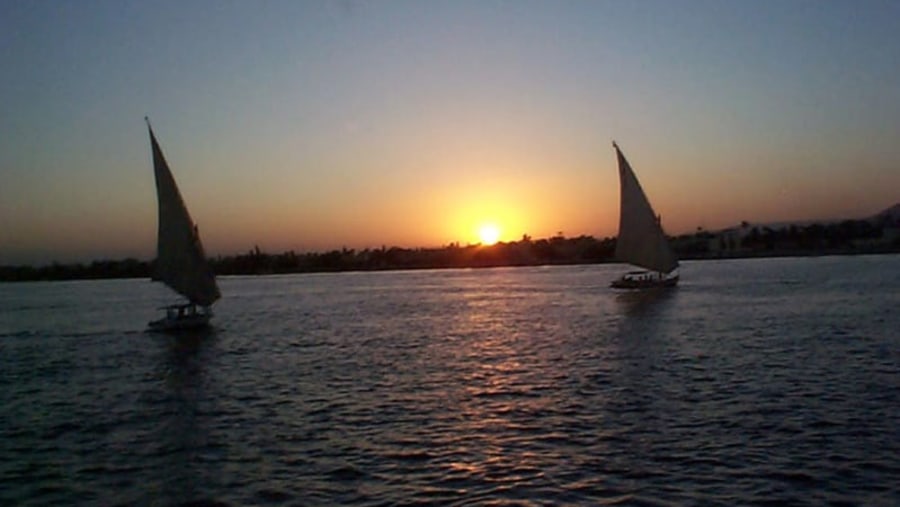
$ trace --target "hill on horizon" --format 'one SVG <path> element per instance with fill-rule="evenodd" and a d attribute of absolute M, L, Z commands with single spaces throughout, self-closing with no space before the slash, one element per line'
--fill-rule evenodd
<path fill-rule="evenodd" d="M 889 223 L 900 223 L 900 202 L 897 203 L 891 206 L 869 216 L 853 218 L 846 217 L 842 218 L 819 219 L 794 220 L 771 222 L 745 222 L 751 227 L 760 227 L 774 229 L 778 229 L 793 226 L 807 226 L 815 224 L 826 225 L 835 224 L 849 220 L 861 220 L 876 223 L 888 222 Z M 741 228 L 743 224 L 739 224 L 709 232 L 718 233 Z"/>
<path fill-rule="evenodd" d="M 900 201 L 898 203 L 872 216 L 869 220 L 876 221 L 880 221 L 885 220 L 889 222 L 900 222 Z"/>

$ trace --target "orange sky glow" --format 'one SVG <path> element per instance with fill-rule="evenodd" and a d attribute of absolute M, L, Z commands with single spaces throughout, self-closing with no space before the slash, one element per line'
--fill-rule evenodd
<path fill-rule="evenodd" d="M 729 3 L 710 10 L 694 3 L 650 2 L 527 3 L 455 2 L 314 3 L 273 1 L 265 10 L 249 4 L 191 3 L 185 5 L 13 3 L 0 15 L 1 67 L 7 70 L 0 91 L 6 107 L 0 126 L 0 265 L 74 262 L 131 257 L 148 260 L 155 256 L 156 202 L 149 141 L 142 117 L 149 116 L 209 255 L 232 255 L 258 247 L 270 253 L 481 243 L 484 224 L 496 224 L 500 242 L 565 235 L 615 236 L 618 220 L 618 177 L 611 140 L 620 143 L 668 234 L 725 228 L 739 223 L 867 217 L 900 201 L 900 39 L 895 34 L 900 4 Z"/>

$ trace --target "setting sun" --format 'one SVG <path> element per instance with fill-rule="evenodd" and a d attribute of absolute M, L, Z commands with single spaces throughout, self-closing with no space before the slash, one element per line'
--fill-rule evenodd
<path fill-rule="evenodd" d="M 500 230 L 496 225 L 492 224 L 485 224 L 480 227 L 479 232 L 479 237 L 482 244 L 489 246 L 497 243 L 500 237 Z"/>

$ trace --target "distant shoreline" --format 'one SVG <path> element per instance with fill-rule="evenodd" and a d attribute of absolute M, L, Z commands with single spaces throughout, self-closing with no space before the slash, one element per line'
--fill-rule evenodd
<path fill-rule="evenodd" d="M 244 254 L 209 259 L 213 270 L 218 276 L 435 269 L 576 265 L 614 263 L 615 238 L 596 239 L 590 236 L 567 238 L 560 235 L 545 239 L 534 240 L 526 235 L 521 240 L 488 246 L 476 245 L 461 246 L 457 243 L 438 248 L 412 248 L 344 249 L 325 252 L 267 254 L 257 247 Z M 703 231 L 671 238 L 674 250 L 681 260 L 717 260 L 728 259 L 879 254 L 900 253 L 900 224 L 889 222 L 877 224 L 862 220 L 850 220 L 829 225 L 789 226 L 781 229 L 744 225 L 738 228 L 712 233 Z M 154 263 L 132 259 L 94 261 L 89 264 L 53 264 L 41 267 L 23 266 L 0 266 L 0 282 L 150 278 Z"/>
<path fill-rule="evenodd" d="M 621 262 L 614 260 L 605 260 L 601 261 L 584 261 L 524 264 L 498 264 L 439 266 L 405 266 L 370 268 L 327 269 L 311 270 L 242 272 L 217 273 L 217 277 L 236 276 L 262 276 L 302 274 L 349 273 L 432 270 L 512 268 L 527 267 L 595 265 L 604 264 L 615 264 Z M 41 272 L 46 269 L 54 269 L 49 267 L 36 268 L 17 266 L 0 266 L 0 283 L 104 280 L 150 279 L 150 262 L 138 261 L 147 266 L 147 273 L 137 274 L 94 274 L 89 266 L 78 264 L 58 265 L 62 270 L 78 272 L 83 270 L 92 273 L 65 275 L 52 277 L 41 274 L 30 277 L 18 277 L 15 273 L 23 269 Z M 885 250 L 855 251 L 791 252 L 774 252 L 766 254 L 755 254 L 720 256 L 691 256 L 678 259 L 682 261 L 707 261 L 753 259 L 786 258 L 900 254 L 900 248 Z M 113 264 L 127 261 L 104 261 Z"/>

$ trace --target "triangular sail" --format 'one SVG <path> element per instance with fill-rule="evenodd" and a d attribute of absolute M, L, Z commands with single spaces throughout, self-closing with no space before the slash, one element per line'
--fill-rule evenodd
<path fill-rule="evenodd" d="M 618 260 L 644 268 L 662 273 L 668 273 L 678 267 L 678 261 L 661 227 L 660 223 L 628 162 L 617 145 L 613 143 L 616 151 L 621 185 L 620 206 L 620 222 L 615 255 Z"/>
<path fill-rule="evenodd" d="M 150 126 L 148 121 L 148 127 L 152 148 L 154 170 L 158 200 L 158 228 L 157 257 L 155 265 L 154 279 L 160 280 L 195 304 L 207 306 L 219 299 L 220 293 L 213 273 L 207 262 L 197 228 L 192 220 L 181 196 L 172 174 Z"/>

